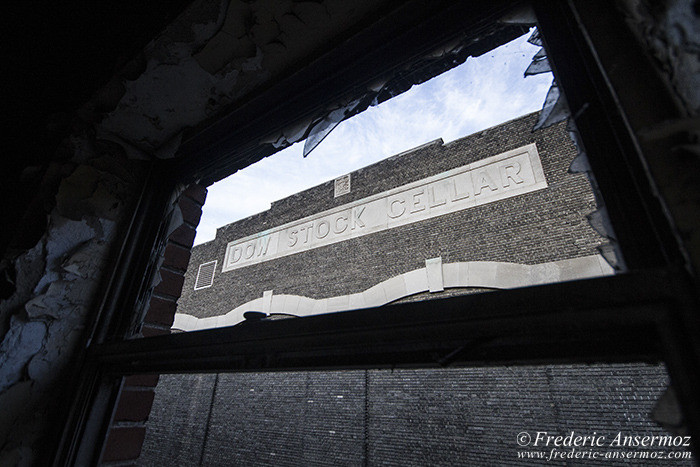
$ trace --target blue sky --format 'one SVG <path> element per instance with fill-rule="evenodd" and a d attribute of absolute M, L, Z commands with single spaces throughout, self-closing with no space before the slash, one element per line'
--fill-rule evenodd
<path fill-rule="evenodd" d="M 306 158 L 302 158 L 303 142 L 297 143 L 209 187 L 209 192 L 195 242 L 199 244 L 213 239 L 217 228 L 259 212 L 267 210 L 272 202 L 438 138 L 448 142 L 540 109 L 553 78 L 549 73 L 524 78 L 523 73 L 539 48 L 526 42 L 529 33 L 477 58 L 469 58 L 465 63 L 378 106 L 374 107 L 340 124 Z"/>

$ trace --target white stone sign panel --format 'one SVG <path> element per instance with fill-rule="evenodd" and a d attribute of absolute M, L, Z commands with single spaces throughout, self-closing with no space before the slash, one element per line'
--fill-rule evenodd
<path fill-rule="evenodd" d="M 227 246 L 222 272 L 228 271 L 393 228 L 451 213 L 545 188 L 547 184 L 536 147 L 534 143 L 383 192 L 369 197 L 231 242 Z"/>

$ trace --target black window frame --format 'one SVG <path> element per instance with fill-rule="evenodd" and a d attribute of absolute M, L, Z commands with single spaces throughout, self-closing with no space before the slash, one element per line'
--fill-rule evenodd
<path fill-rule="evenodd" d="M 499 15 L 522 2 L 493 2 L 488 6 L 463 5 L 468 2 L 403 2 L 391 5 L 377 22 L 366 26 L 347 42 L 305 64 L 299 71 L 260 91 L 227 114 L 185 138 L 177 159 L 155 163 L 144 188 L 114 273 L 95 318 L 75 378 L 76 384 L 54 460 L 57 465 L 96 461 L 123 375 L 146 373 L 309 370 L 587 362 L 665 362 L 692 435 L 698 434 L 700 403 L 694 389 L 700 387 L 697 300 L 693 277 L 684 266 L 683 257 L 670 221 L 655 193 L 644 161 L 645 156 L 629 121 L 652 107 L 672 114 L 672 98 L 655 75 L 625 91 L 631 95 L 650 85 L 655 93 L 645 95 L 644 109 L 632 108 L 614 81 L 625 76 L 610 77 L 602 48 L 611 41 L 631 41 L 627 28 L 600 31 L 590 17 L 618 24 L 623 20 L 609 2 L 569 1 L 533 3 L 556 78 L 565 95 L 606 203 L 607 209 L 630 272 L 621 275 L 392 306 L 139 339 L 125 339 L 143 285 L 132 280 L 153 270 L 153 252 L 163 247 L 164 239 L 164 215 L 178 186 L 197 181 L 206 185 L 267 155 L 256 149 L 263 133 L 303 118 L 339 96 L 346 95 L 381 71 L 410 62 L 422 53 L 446 42 L 462 31 L 489 27 Z M 650 68 L 640 47 L 630 46 L 627 59 Z"/>

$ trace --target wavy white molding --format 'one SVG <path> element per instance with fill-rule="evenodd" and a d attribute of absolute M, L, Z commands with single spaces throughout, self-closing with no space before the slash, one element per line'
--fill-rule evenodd
<path fill-rule="evenodd" d="M 243 320 L 243 312 L 258 311 L 304 316 L 380 306 L 417 293 L 460 287 L 507 289 L 593 277 L 611 275 L 615 272 L 599 254 L 585 257 L 532 265 L 502 262 L 486 262 L 480 261 L 443 264 L 439 258 L 427 260 L 425 267 L 396 276 L 359 293 L 320 299 L 285 294 L 275 295 L 267 290 L 262 297 L 248 302 L 223 315 L 206 318 L 199 318 L 177 312 L 172 328 L 176 330 L 191 331 L 235 325 Z M 441 289 L 434 284 L 442 284 Z"/>

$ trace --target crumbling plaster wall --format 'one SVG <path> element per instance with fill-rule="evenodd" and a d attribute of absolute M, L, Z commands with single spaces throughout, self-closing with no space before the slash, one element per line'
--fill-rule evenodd
<path fill-rule="evenodd" d="M 664 144 L 670 140 L 671 152 L 665 158 L 648 160 L 649 166 L 661 195 L 677 228 L 680 239 L 686 249 L 689 265 L 697 273 L 700 269 L 700 205 L 700 185 L 697 180 L 697 175 L 700 171 L 700 3 L 696 0 L 620 0 L 617 5 L 626 17 L 628 25 L 648 54 L 658 73 L 667 84 L 679 107 L 679 117 L 675 120 L 661 122 L 653 127 L 640 129 L 638 133 L 642 144 Z"/>
<path fill-rule="evenodd" d="M 151 160 L 175 155 L 183 131 L 208 119 L 254 89 L 270 81 L 323 48 L 382 3 L 366 0 L 278 1 L 202 0 L 192 5 L 74 115 L 73 134 L 64 141 L 44 177 L 34 219 L 45 220 L 46 229 L 37 243 L 25 251 L 16 251 L 2 262 L 2 272 L 15 291 L 0 303 L 0 465 L 30 465 L 40 461 L 42 441 L 57 413 L 56 402 L 69 383 L 66 378 L 90 317 L 94 317 L 104 279 L 113 260 Z"/>
<path fill-rule="evenodd" d="M 46 231 L 36 245 L 15 259 L 13 265 L 15 293 L 0 303 L 1 330 L 0 361 L 0 465 L 27 465 L 37 462 L 37 442 L 45 434 L 47 423 L 56 417 L 56 402 L 68 387 L 67 371 L 78 347 L 89 317 L 94 311 L 96 296 L 110 251 L 137 179 L 136 174 L 138 164 L 131 163 L 112 146 L 82 135 L 73 137 L 67 144 L 74 153 L 71 159 L 57 165 L 61 180 L 53 201 L 55 205 L 47 217 Z"/>
<path fill-rule="evenodd" d="M 623 0 L 620 4 L 627 17 L 632 30 L 650 53 L 660 70 L 666 78 L 686 113 L 691 116 L 699 116 L 700 110 L 700 4 L 693 0 L 654 1 L 646 0 Z"/>
<path fill-rule="evenodd" d="M 314 1 L 270 0 L 247 1 L 233 0 L 229 3 L 218 0 L 202 2 L 201 7 L 190 9 L 152 43 L 145 51 L 142 64 L 145 68 L 138 78 L 124 83 L 125 91 L 116 108 L 101 123 L 105 131 L 118 134 L 142 150 L 156 153 L 161 157 L 171 156 L 178 147 L 178 139 L 183 129 L 197 124 L 217 114 L 221 109 L 323 49 L 345 30 L 384 3 L 366 0 L 344 1 L 336 0 Z"/>

